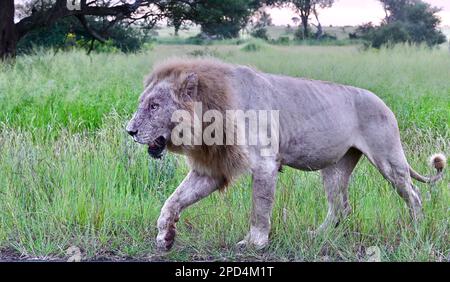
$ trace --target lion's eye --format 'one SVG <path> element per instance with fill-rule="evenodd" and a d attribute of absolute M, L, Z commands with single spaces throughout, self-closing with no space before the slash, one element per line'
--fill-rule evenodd
<path fill-rule="evenodd" d="M 151 104 L 150 107 L 151 110 L 154 110 L 158 108 L 160 106 L 157 104 Z"/>

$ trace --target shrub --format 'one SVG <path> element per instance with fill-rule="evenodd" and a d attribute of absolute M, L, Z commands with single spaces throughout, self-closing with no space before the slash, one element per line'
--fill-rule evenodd
<path fill-rule="evenodd" d="M 26 53 L 35 48 L 48 48 L 65 49 L 74 47 L 90 49 L 92 37 L 80 24 L 76 19 L 70 17 L 62 19 L 51 26 L 37 29 L 28 33 L 19 41 L 18 48 L 18 53 Z M 147 36 L 138 29 L 133 27 L 126 26 L 120 23 L 113 26 L 108 30 L 108 34 L 103 36 L 107 39 L 105 43 L 97 41 L 94 44 L 93 50 L 99 52 L 107 52 L 111 51 L 115 52 L 119 50 L 123 52 L 137 52 L 147 40 Z M 88 19 L 89 25 L 96 30 L 100 30 L 101 23 Z"/>
<path fill-rule="evenodd" d="M 271 41 L 275 44 L 285 45 L 289 45 L 290 41 L 290 38 L 287 36 L 281 36 L 276 40 Z"/>
<path fill-rule="evenodd" d="M 256 52 L 261 51 L 264 47 L 265 46 L 261 43 L 257 41 L 255 41 L 247 44 L 243 47 L 241 49 L 242 51 L 247 52 Z"/>
<path fill-rule="evenodd" d="M 258 11 L 256 17 L 257 15 L 257 20 L 252 29 L 251 35 L 256 38 L 259 38 L 264 40 L 268 40 L 269 38 L 267 32 L 267 27 L 272 25 L 272 19 L 269 13 L 268 13 L 264 11 Z"/>
<path fill-rule="evenodd" d="M 212 40 L 210 37 L 202 33 L 198 34 L 198 35 L 190 37 L 185 40 L 185 44 L 200 45 L 210 44 Z"/>
<path fill-rule="evenodd" d="M 419 1 L 405 1 L 400 8 L 398 7 L 389 12 L 391 13 L 380 26 L 374 26 L 370 23 L 358 27 L 357 34 L 369 43 L 366 44 L 375 48 L 379 48 L 384 45 L 390 45 L 403 42 L 414 44 L 426 43 L 429 47 L 446 42 L 446 37 L 438 28 L 440 20 L 436 13 L 440 10 L 433 7 L 428 4 L 418 0 Z"/>
<path fill-rule="evenodd" d="M 195 1 L 194 7 L 191 14 L 191 20 L 196 24 L 200 25 L 202 32 L 210 36 L 214 36 L 218 39 L 238 38 L 240 30 L 246 26 L 255 8 L 260 7 L 260 1 L 246 0 L 229 0 L 225 1 L 221 0 L 210 0 L 208 1 Z"/>
<path fill-rule="evenodd" d="M 203 49 L 204 50 L 200 49 L 194 50 L 190 52 L 188 52 L 188 55 L 196 57 L 217 57 L 218 55 L 218 54 L 217 50 L 212 50 L 207 47 Z"/>
<path fill-rule="evenodd" d="M 255 29 L 251 32 L 251 34 L 253 37 L 265 40 L 269 40 L 268 39 L 267 29 L 263 27 Z"/>
<path fill-rule="evenodd" d="M 102 43 L 98 41 L 94 41 L 92 50 L 93 52 L 102 53 L 117 53 L 121 51 L 119 48 L 117 48 L 113 41 L 113 40 L 110 39 L 103 43 Z M 86 46 L 86 41 L 83 39 L 76 41 L 76 47 L 81 48 L 91 48 Z"/>
<path fill-rule="evenodd" d="M 301 40 L 308 39 L 308 38 L 304 33 L 304 32 L 303 28 L 299 27 L 299 29 L 298 27 L 294 33 L 294 38 L 297 40 Z M 308 31 L 307 33 L 310 37 L 312 33 L 311 30 L 311 29 L 308 25 Z"/>

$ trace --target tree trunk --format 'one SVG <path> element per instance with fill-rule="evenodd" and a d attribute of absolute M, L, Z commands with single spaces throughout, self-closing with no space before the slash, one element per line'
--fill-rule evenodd
<path fill-rule="evenodd" d="M 310 16 L 301 16 L 301 18 L 303 29 L 303 35 L 304 39 L 307 39 L 309 37 L 308 22 L 308 17 Z"/>
<path fill-rule="evenodd" d="M 317 11 L 315 6 L 313 6 L 313 13 L 318 24 L 317 26 L 316 39 L 320 39 L 321 38 L 323 34 L 323 30 L 321 24 L 319 20 Z"/>
<path fill-rule="evenodd" d="M 18 34 L 15 26 L 14 19 L 15 11 L 14 4 L 14 0 L 2 0 L 0 3 L 0 60 L 5 60 L 9 58 L 14 58 L 16 54 L 16 48 L 18 40 Z"/>

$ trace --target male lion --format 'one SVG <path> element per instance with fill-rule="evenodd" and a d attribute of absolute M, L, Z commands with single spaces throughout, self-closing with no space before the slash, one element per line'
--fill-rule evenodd
<path fill-rule="evenodd" d="M 389 108 L 374 94 L 366 90 L 327 82 L 262 73 L 248 67 L 233 65 L 210 59 L 172 59 L 156 66 L 145 82 L 145 90 L 141 96 L 138 109 L 128 124 L 126 129 L 136 142 L 148 145 L 148 151 L 151 156 L 159 158 L 165 149 L 186 155 L 191 170 L 184 180 L 164 204 L 158 222 L 157 248 L 161 250 L 169 250 L 173 244 L 175 235 L 175 225 L 182 210 L 228 184 L 239 175 L 247 171 L 251 172 L 253 183 L 253 203 L 250 231 L 238 245 L 243 246 L 250 244 L 259 248 L 267 246 L 277 175 L 283 165 L 307 171 L 320 170 L 327 195 L 329 209 L 325 220 L 318 230 L 334 226 L 352 211 L 348 199 L 348 184 L 350 175 L 363 153 L 369 160 L 394 187 L 407 204 L 414 220 L 421 216 L 421 202 L 418 189 L 412 184 L 411 177 L 421 182 L 432 183 L 441 179 L 446 161 L 444 155 L 438 154 L 431 157 L 431 161 L 437 172 L 436 176 L 428 177 L 422 176 L 413 170 L 407 162 L 401 143 L 396 118 Z M 252 110 L 279 110 L 279 133 L 277 154 L 262 156 L 259 145 L 191 145 L 187 144 L 175 145 L 170 138 L 176 124 L 171 117 L 177 110 L 182 109 L 192 112 L 194 102 L 202 103 L 204 110 L 213 110 L 223 113 L 231 109 Z"/>

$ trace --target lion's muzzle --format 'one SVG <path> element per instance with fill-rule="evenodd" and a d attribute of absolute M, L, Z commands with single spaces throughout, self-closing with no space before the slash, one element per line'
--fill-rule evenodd
<path fill-rule="evenodd" d="M 148 152 L 150 156 L 157 159 L 161 158 L 166 147 L 167 141 L 163 136 L 159 136 L 154 142 L 148 144 Z"/>

